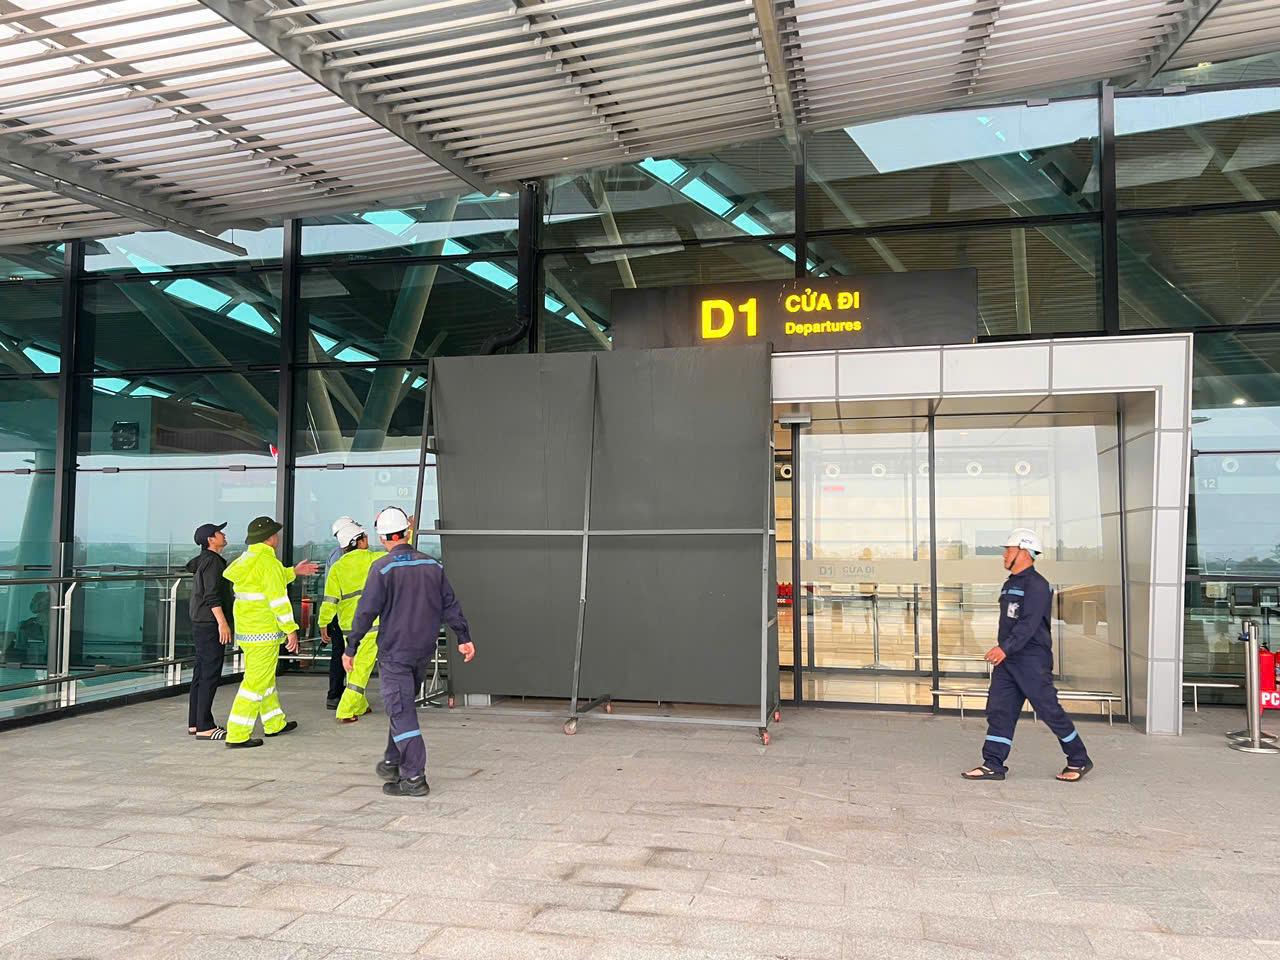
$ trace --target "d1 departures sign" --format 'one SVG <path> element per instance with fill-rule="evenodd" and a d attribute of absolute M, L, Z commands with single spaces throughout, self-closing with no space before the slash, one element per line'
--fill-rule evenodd
<path fill-rule="evenodd" d="M 977 333 L 977 276 L 973 268 L 770 281 L 758 281 L 661 288 L 615 289 L 612 296 L 612 332 L 615 349 L 626 349 L 768 343 L 778 352 L 972 343 Z"/>

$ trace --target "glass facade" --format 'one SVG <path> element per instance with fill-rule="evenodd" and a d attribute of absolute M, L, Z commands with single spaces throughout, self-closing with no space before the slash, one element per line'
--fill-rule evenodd
<path fill-rule="evenodd" d="M 1239 674 L 1238 651 L 1221 640 L 1227 612 L 1274 605 L 1280 535 L 1271 521 L 1280 479 L 1280 239 L 1280 88 L 1262 63 L 1262 73 L 1182 79 L 1189 87 L 990 106 L 864 124 L 808 136 L 800 163 L 780 138 L 692 151 L 544 181 L 520 194 L 442 198 L 406 208 L 331 214 L 221 236 L 248 251 L 239 257 L 157 231 L 0 251 L 0 487 L 13 507 L 0 531 L 0 577 L 13 580 L 58 570 L 158 575 L 194 552 L 189 530 L 204 520 L 230 521 L 234 551 L 249 517 L 270 512 L 289 522 L 293 558 L 327 556 L 332 517 L 393 501 L 435 516 L 434 464 L 420 465 L 430 358 L 500 351 L 610 350 L 612 293 L 619 288 L 963 267 L 977 271 L 981 340 L 1166 331 L 1195 332 L 1195 474 L 1192 479 L 1186 648 L 1187 676 Z M 94 590 L 94 619 L 118 617 L 131 638 L 150 629 L 167 580 Z M 38 659 L 47 588 L 12 587 L 0 633 L 19 661 Z M 794 455 L 856 457 L 886 442 L 902 455 L 919 431 L 908 422 L 896 435 L 812 437 Z M 885 517 L 889 527 L 929 518 L 906 494 Z M 1110 543 L 1090 509 L 1076 506 L 1094 550 Z M 970 536 L 944 496 L 936 505 L 940 539 L 954 519 L 966 544 Z M 1054 429 L 1037 441 L 1029 427 L 1022 436 L 1060 453 L 1068 435 Z M 101 664 L 149 653 L 134 643 L 103 652 Z M 916 563 L 920 542 L 897 531 L 894 542 L 913 553 L 885 559 Z M 832 494 L 819 504 L 831 523 L 851 506 Z M 908 636 L 897 612 L 881 626 Z M 939 429 L 940 451 L 960 435 Z"/>

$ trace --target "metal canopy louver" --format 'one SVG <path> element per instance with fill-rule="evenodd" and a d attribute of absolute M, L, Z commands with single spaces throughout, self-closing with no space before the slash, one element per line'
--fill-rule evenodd
<path fill-rule="evenodd" d="M 1280 49 L 1280 6 L 1262 0 L 555 0 L 0 0 L 0 244 L 29 243 L 152 227 L 236 250 L 215 235 L 231 226 L 248 228 L 291 216 L 409 204 L 451 194 L 511 190 L 516 181 L 767 137 L 796 142 L 806 134 L 869 119 L 1044 92 L 1094 80 L 1145 84 L 1157 71 Z"/>

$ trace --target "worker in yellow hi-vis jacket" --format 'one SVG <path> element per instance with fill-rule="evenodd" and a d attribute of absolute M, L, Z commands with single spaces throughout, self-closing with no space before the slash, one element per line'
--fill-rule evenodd
<path fill-rule="evenodd" d="M 341 632 L 349 631 L 372 564 L 384 553 L 370 550 L 366 531 L 352 519 L 343 518 L 335 522 L 335 535 L 343 554 L 328 570 L 318 619 L 329 640 L 337 644 L 339 637 L 330 635 L 331 622 L 336 616 Z M 377 658 L 377 632 L 375 627 L 362 639 L 351 670 L 347 675 L 345 689 L 336 710 L 338 722 L 353 723 L 372 710 L 365 692 Z"/>
<path fill-rule="evenodd" d="M 295 730 L 298 724 L 286 718 L 276 690 L 276 670 L 281 640 L 287 637 L 287 650 L 295 653 L 298 648 L 297 628 L 286 587 L 298 575 L 311 575 L 318 571 L 318 564 L 305 560 L 291 569 L 284 567 L 276 556 L 281 525 L 269 517 L 258 517 L 249 524 L 246 540 L 248 550 L 225 568 L 223 575 L 232 584 L 234 591 L 233 619 L 235 624 L 234 642 L 244 652 L 244 676 L 228 717 L 227 742 L 230 748 L 260 747 L 264 741 L 252 737 L 256 720 L 261 717 L 265 736 L 272 737 Z"/>

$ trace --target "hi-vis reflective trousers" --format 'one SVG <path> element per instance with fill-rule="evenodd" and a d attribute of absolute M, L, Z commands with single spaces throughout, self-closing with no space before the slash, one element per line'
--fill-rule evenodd
<path fill-rule="evenodd" d="M 375 665 L 377 656 L 377 633 L 370 633 L 363 638 L 353 659 L 353 668 L 346 676 L 346 686 L 336 712 L 336 718 L 341 719 L 363 716 L 368 710 L 367 687 Z"/>
<path fill-rule="evenodd" d="M 276 671 L 279 655 L 279 636 L 270 642 L 239 642 L 244 655 L 244 676 L 232 706 L 227 723 L 227 739 L 229 743 L 243 742 L 251 738 L 256 720 L 260 715 L 265 733 L 276 733 L 286 725 L 286 718 L 276 691 Z"/>

